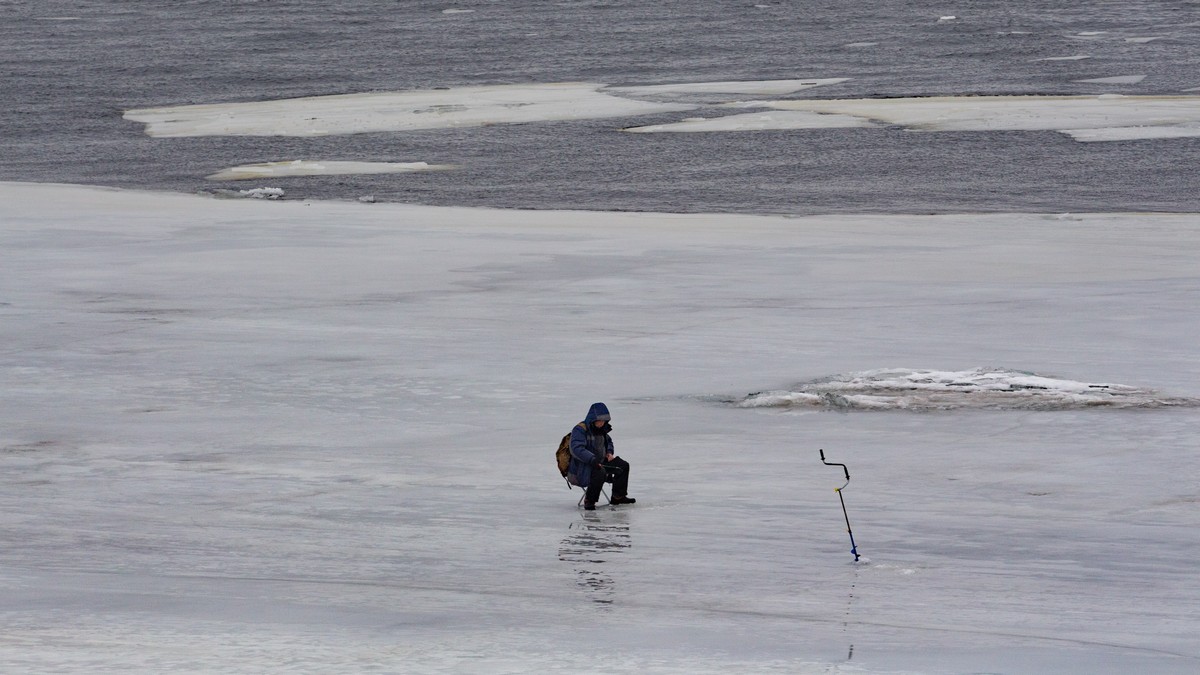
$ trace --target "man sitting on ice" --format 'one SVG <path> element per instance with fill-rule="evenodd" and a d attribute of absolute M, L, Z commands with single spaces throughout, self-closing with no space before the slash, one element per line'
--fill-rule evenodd
<path fill-rule="evenodd" d="M 611 416 L 605 403 L 597 402 L 591 406 L 584 421 L 576 425 L 572 431 L 569 446 L 571 457 L 568 472 L 573 478 L 572 482 L 581 486 L 587 486 L 584 501 L 584 510 L 594 510 L 605 482 L 611 482 L 613 486 L 611 504 L 633 504 L 637 500 L 627 495 L 630 464 L 614 454 L 614 445 L 610 435 L 612 428 L 610 422 Z"/>

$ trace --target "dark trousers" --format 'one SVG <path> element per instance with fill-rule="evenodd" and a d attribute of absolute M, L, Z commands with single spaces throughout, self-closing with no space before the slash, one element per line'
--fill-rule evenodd
<path fill-rule="evenodd" d="M 613 496 L 625 496 L 627 492 L 630 464 L 619 457 L 615 457 L 612 461 L 602 463 L 603 470 L 593 467 L 591 474 L 591 480 L 586 492 L 585 503 L 596 503 L 600 497 L 604 482 L 611 482 L 613 486 Z"/>

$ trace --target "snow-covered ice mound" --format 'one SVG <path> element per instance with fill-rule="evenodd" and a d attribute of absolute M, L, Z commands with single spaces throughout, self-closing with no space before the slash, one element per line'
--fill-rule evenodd
<path fill-rule="evenodd" d="M 237 196 L 258 199 L 264 199 L 275 200 L 282 199 L 286 193 L 282 188 L 274 187 L 261 187 L 244 190 L 241 190 L 236 193 Z"/>
<path fill-rule="evenodd" d="M 1121 408 L 1151 408 L 1200 405 L 1196 399 L 1166 397 L 1152 390 L 1117 384 L 1081 382 L 1004 369 L 978 368 L 965 371 L 945 371 L 902 369 L 880 369 L 819 379 L 799 384 L 790 390 L 753 393 L 734 403 L 740 407 L 752 408 L 773 407 L 803 407 L 852 410 L 914 410 L 918 411 L 968 409 L 1066 410 L 1098 407 Z"/>

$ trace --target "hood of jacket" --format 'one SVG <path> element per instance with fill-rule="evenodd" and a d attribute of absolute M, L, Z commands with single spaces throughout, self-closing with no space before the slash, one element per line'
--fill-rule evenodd
<path fill-rule="evenodd" d="M 584 420 L 589 429 L 596 420 L 611 421 L 611 416 L 606 405 L 600 401 L 592 404 Z"/>

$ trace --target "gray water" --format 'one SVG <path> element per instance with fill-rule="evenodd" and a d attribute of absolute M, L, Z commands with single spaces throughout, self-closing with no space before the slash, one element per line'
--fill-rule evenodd
<path fill-rule="evenodd" d="M 370 194 L 382 201 L 531 208 L 789 213 L 1200 210 L 1195 167 L 1200 138 L 1082 144 L 1056 132 L 915 133 L 893 128 L 697 134 L 626 134 L 621 127 L 677 121 L 679 114 L 600 120 L 310 138 L 151 138 L 121 114 L 131 108 L 485 84 L 584 81 L 619 84 L 807 78 L 853 78 L 842 84 L 800 92 L 796 98 L 832 98 L 980 94 L 1177 94 L 1200 85 L 1200 1 L 1149 2 L 976 2 L 715 0 L 574 2 L 422 1 L 108 1 L 0 0 L 0 180 L 80 183 L 191 192 L 254 186 L 206 181 L 205 175 L 234 165 L 291 159 L 414 161 L 460 165 L 456 171 L 393 175 L 285 178 L 260 183 L 286 188 L 289 198 L 351 199 Z M 1137 85 L 1084 84 L 1075 80 L 1138 74 L 1147 77 Z M 1085 53 L 1093 58 L 1080 61 L 1036 61 Z M 1163 36 L 1143 45 L 1125 37 Z M 474 9 L 471 13 L 443 14 L 447 8 Z M 1105 31 L 1086 41 L 1079 33 Z"/>

